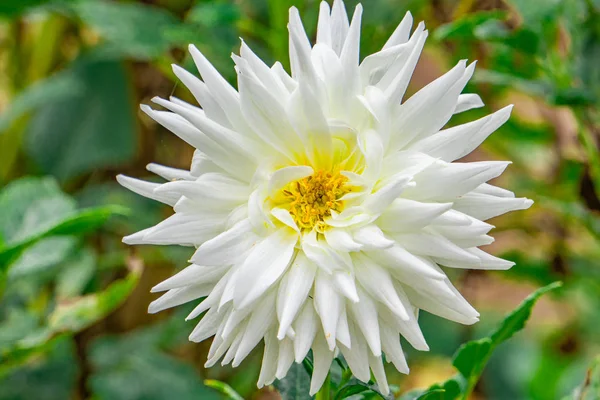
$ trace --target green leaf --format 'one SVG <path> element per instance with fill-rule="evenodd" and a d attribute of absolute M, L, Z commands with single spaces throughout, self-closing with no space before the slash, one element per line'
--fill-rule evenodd
<path fill-rule="evenodd" d="M 139 3 L 120 3 L 100 0 L 102 1 L 90 1 L 78 2 L 73 9 L 86 24 L 96 29 L 106 41 L 106 45 L 103 51 L 119 56 L 124 55 L 139 59 L 154 59 L 166 53 L 176 42 L 169 38 L 166 33 L 175 29 L 182 29 L 182 25 L 178 19 L 167 11 L 160 8 Z"/>
<path fill-rule="evenodd" d="M 56 290 L 58 298 L 71 298 L 82 294 L 84 289 L 93 277 L 96 270 L 96 256 L 93 250 L 85 248 L 79 251 L 75 256 L 71 258 L 64 264 L 56 281 Z"/>
<path fill-rule="evenodd" d="M 129 160 L 135 153 L 135 134 L 136 128 L 129 84 L 125 70 L 121 63 L 112 61 L 96 62 L 88 60 L 81 60 L 64 74 L 72 75 L 68 78 L 80 83 L 82 90 L 67 98 L 52 102 L 39 109 L 32 117 L 25 142 L 26 151 L 45 173 L 52 174 L 62 181 L 77 177 L 103 167 L 115 167 Z"/>
<path fill-rule="evenodd" d="M 542 2 L 539 2 L 527 0 L 508 0 L 507 2 L 516 8 L 517 11 L 523 20 L 523 24 L 541 31 L 547 25 L 553 24 L 557 23 L 557 17 L 559 14 L 559 9 L 563 4 L 562 0 L 546 0 Z"/>
<path fill-rule="evenodd" d="M 56 235 L 79 235 L 96 229 L 100 226 L 105 223 L 107 219 L 115 215 L 127 215 L 128 210 L 118 206 L 105 206 L 73 212 L 60 221 L 55 221 L 53 225 L 46 224 L 43 230 L 39 230 L 33 234 L 21 239 L 19 242 L 4 247 L 0 249 L 0 271 L 6 271 L 9 267 L 12 261 L 18 257 L 25 249 L 43 238 Z"/>
<path fill-rule="evenodd" d="M 366 386 L 358 384 L 353 384 L 355 385 L 348 385 L 342 388 L 335 396 L 335 400 L 338 400 L 345 399 L 352 396 L 356 394 L 362 393 L 366 391 L 370 391 L 370 389 Z"/>
<path fill-rule="evenodd" d="M 43 353 L 51 347 L 55 341 L 68 334 L 75 333 L 92 325 L 112 312 L 124 302 L 135 287 L 139 279 L 140 271 L 131 271 L 127 277 L 112 283 L 104 290 L 84 296 L 60 301 L 42 326 L 29 330 L 26 334 L 8 341 L 0 349 L 0 375 L 4 372 L 22 364 L 33 356 Z"/>
<path fill-rule="evenodd" d="M 48 322 L 48 327 L 53 333 L 68 332 L 76 332 L 88 326 L 102 318 L 122 304 L 135 287 L 139 278 L 139 273 L 134 271 L 129 274 L 126 278 L 116 281 L 111 284 L 103 291 L 80 297 L 74 300 L 69 300 L 58 304 L 56 308 L 49 317 Z"/>
<path fill-rule="evenodd" d="M 444 400 L 445 398 L 446 391 L 443 389 L 434 389 L 428 391 L 417 398 L 417 400 Z"/>
<path fill-rule="evenodd" d="M 30 9 L 50 2 L 50 0 L 3 0 L 0 3 L 0 17 L 8 17 L 10 18 L 15 17 L 24 12 Z"/>
<path fill-rule="evenodd" d="M 89 357 L 94 371 L 87 382 L 95 400 L 161 400 L 166 399 L 189 400 L 217 400 L 221 398 L 217 393 L 205 386 L 194 366 L 172 357 L 159 348 L 159 344 L 164 333 L 161 325 L 155 326 L 119 336 L 104 336 L 94 341 L 90 346 Z"/>
<path fill-rule="evenodd" d="M 512 337 L 517 332 L 523 329 L 532 312 L 533 307 L 540 297 L 545 294 L 562 286 L 562 282 L 556 282 L 539 289 L 530 295 L 513 311 L 506 317 L 495 332 L 491 336 L 492 344 L 494 347 Z"/>
<path fill-rule="evenodd" d="M 75 354 L 74 344 L 70 338 L 60 338 L 52 343 L 47 353 L 39 356 L 36 360 L 16 370 L 10 371 L 6 376 L 0 377 L 0 400 L 38 399 L 51 400 L 62 400 L 72 398 L 74 385 L 78 374 L 78 364 Z"/>
<path fill-rule="evenodd" d="M 524 328 L 526 322 L 529 318 L 533 307 L 539 298 L 544 294 L 561 286 L 562 282 L 556 282 L 537 290 L 529 296 L 514 310 L 505 318 L 497 329 L 488 337 L 463 344 L 457 351 L 454 357 L 453 364 L 458 370 L 467 382 L 466 388 L 463 394 L 465 400 L 470 394 L 478 380 L 489 358 L 497 346 L 511 337 L 517 332 Z"/>
<path fill-rule="evenodd" d="M 82 95 L 85 89 L 79 80 L 70 74 L 61 73 L 41 81 L 26 88 L 15 98 L 11 102 L 7 108 L 0 116 L 0 135 L 18 118 L 25 114 L 48 104 L 75 96 Z"/>
<path fill-rule="evenodd" d="M 211 2 L 209 3 L 200 3 L 196 5 L 191 9 L 186 18 L 186 21 L 192 23 L 200 24 L 206 27 L 215 28 L 225 25 L 232 26 L 240 17 L 240 12 L 239 5 L 232 3 L 217 3 Z"/>
<path fill-rule="evenodd" d="M 479 340 L 469 342 L 461 346 L 453 360 L 453 364 L 464 377 L 469 377 L 477 373 L 477 368 L 479 368 L 478 360 L 487 360 L 488 355 L 491 354 L 492 343 L 492 339 L 488 338 L 484 338 Z"/>
<path fill-rule="evenodd" d="M 453 22 L 442 25 L 437 28 L 433 36 L 435 40 L 475 39 L 474 33 L 477 27 L 491 21 L 497 21 L 506 18 L 507 14 L 505 11 L 487 11 L 470 14 Z"/>
<path fill-rule="evenodd" d="M 0 193 L 0 210 L 2 210 L 2 219 L 0 219 L 0 233 L 4 240 L 4 247 L 14 244 L 45 230 L 56 223 L 75 210 L 76 206 L 74 201 L 62 192 L 56 181 L 51 177 L 42 178 L 26 177 L 8 184 Z"/>
<path fill-rule="evenodd" d="M 456 377 L 449 379 L 441 384 L 436 384 L 430 387 L 426 392 L 422 393 L 420 397 L 416 398 L 419 400 L 427 399 L 434 400 L 455 400 L 463 391 L 465 384 L 464 380 L 461 376 L 456 376 Z"/>
<path fill-rule="evenodd" d="M 343 399 L 351 396 L 358 393 L 369 394 L 381 399 L 389 400 L 393 400 L 395 397 L 391 390 L 387 396 L 383 394 L 380 390 L 378 385 L 372 382 L 366 383 L 362 382 L 355 378 L 351 378 L 346 385 L 341 388 L 336 395 L 334 399 Z M 362 387 L 365 390 L 361 390 Z"/>
<path fill-rule="evenodd" d="M 76 239 L 72 237 L 50 237 L 41 240 L 33 244 L 22 253 L 12 264 L 8 274 L 9 279 L 16 279 L 33 276 L 37 279 L 40 275 L 45 276 L 48 270 L 55 270 L 53 267 L 65 261 L 74 250 L 77 243 Z"/>
<path fill-rule="evenodd" d="M 294 363 L 284 379 L 275 381 L 274 385 L 280 393 L 283 400 L 308 400 L 312 398 L 309 394 L 310 382 L 310 377 L 303 365 Z"/>

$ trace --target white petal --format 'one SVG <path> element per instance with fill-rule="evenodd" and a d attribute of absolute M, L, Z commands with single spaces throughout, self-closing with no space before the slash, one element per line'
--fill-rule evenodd
<path fill-rule="evenodd" d="M 454 114 L 460 113 L 475 108 L 480 108 L 484 106 L 483 102 L 479 95 L 475 94 L 461 94 L 458 99 L 454 112 Z"/>
<path fill-rule="evenodd" d="M 501 270 L 506 270 L 510 268 L 516 264 L 511 261 L 506 260 L 493 256 L 478 248 L 471 248 L 466 251 L 479 257 L 481 261 L 480 269 Z"/>
<path fill-rule="evenodd" d="M 293 325 L 296 335 L 294 341 L 294 348 L 295 360 L 298 364 L 305 358 L 312 344 L 318 329 L 318 323 L 317 316 L 314 310 L 313 304 L 311 301 L 307 301 L 300 312 Z"/>
<path fill-rule="evenodd" d="M 342 301 L 340 294 L 336 291 L 330 276 L 320 269 L 315 280 L 314 303 L 316 311 L 321 320 L 325 337 L 331 351 L 335 350 L 336 342 L 336 335 L 338 322 L 341 311 Z"/>
<path fill-rule="evenodd" d="M 160 283 L 152 288 L 150 292 L 159 292 L 173 289 L 185 286 L 212 283 L 218 281 L 225 273 L 227 267 L 222 265 L 212 267 L 192 264 L 178 273 Z"/>
<path fill-rule="evenodd" d="M 202 108 L 208 117 L 220 124 L 227 127 L 232 127 L 226 115 L 220 105 L 215 100 L 210 91 L 202 81 L 186 70 L 173 63 L 172 68 L 174 73 L 191 92 Z"/>
<path fill-rule="evenodd" d="M 292 94 L 287 110 L 287 112 L 294 127 L 302 139 L 307 156 L 315 168 L 329 170 L 331 167 L 333 147 L 332 140 L 327 122 L 316 97 L 312 92 L 310 88 L 305 82 L 301 80 L 297 88 Z"/>
<path fill-rule="evenodd" d="M 260 373 L 257 384 L 257 388 L 262 388 L 266 384 L 274 380 L 276 372 L 277 366 L 279 344 L 273 332 L 272 334 L 267 334 L 264 339 L 265 344 L 264 348 L 264 352 L 262 361 Z"/>
<path fill-rule="evenodd" d="M 196 326 L 189 336 L 190 341 L 198 343 L 212 336 L 216 333 L 220 323 L 223 316 L 219 314 L 214 307 L 207 312 L 201 320 Z"/>
<path fill-rule="evenodd" d="M 216 143 L 227 150 L 235 153 L 249 163 L 255 164 L 255 154 L 259 154 L 264 148 L 261 144 L 249 139 L 247 135 L 243 135 L 236 131 L 223 126 L 208 118 L 201 111 L 192 109 L 157 97 L 153 97 L 152 101 L 176 113 L 185 119 L 204 134 Z"/>
<path fill-rule="evenodd" d="M 144 181 L 122 175 L 118 175 L 117 178 L 118 183 L 124 187 L 140 195 L 169 205 L 174 206 L 181 196 L 175 193 L 155 193 L 154 190 L 161 185 L 161 184 Z"/>
<path fill-rule="evenodd" d="M 370 379 L 368 347 L 361 332 L 355 327 L 354 323 L 350 323 L 350 327 L 352 339 L 352 346 L 348 347 L 342 344 L 339 347 L 352 372 L 355 377 L 364 382 L 368 382 Z"/>
<path fill-rule="evenodd" d="M 329 372 L 334 356 L 334 352 L 328 349 L 326 341 L 324 340 L 322 332 L 319 332 L 315 338 L 312 346 L 313 354 L 313 372 L 311 380 L 311 384 L 309 394 L 312 396 L 316 394 L 323 384 Z"/>
<path fill-rule="evenodd" d="M 452 208 L 452 203 L 431 203 L 421 202 L 409 199 L 399 198 L 394 201 L 387 210 L 383 212 L 376 222 L 383 231 L 400 232 L 406 232 L 418 230 L 430 224 L 435 219 L 447 211 Z"/>
<path fill-rule="evenodd" d="M 368 256 L 376 260 L 379 264 L 391 269 L 396 270 L 401 273 L 418 275 L 431 279 L 444 279 L 445 275 L 440 273 L 429 265 L 408 251 L 398 244 L 384 250 L 380 251 L 367 252 Z"/>
<path fill-rule="evenodd" d="M 286 375 L 294 360 L 293 346 L 293 342 L 289 339 L 285 338 L 279 342 L 279 353 L 277 362 L 277 366 L 276 375 L 277 379 L 283 379 Z"/>
<path fill-rule="evenodd" d="M 278 77 L 276 73 L 271 70 L 248 46 L 242 39 L 242 41 L 240 52 L 241 57 L 246 61 L 254 73 L 265 87 L 276 95 L 276 97 L 286 100 L 289 94 L 287 89 Z"/>
<path fill-rule="evenodd" d="M 354 274 L 348 271 L 337 271 L 333 273 L 333 281 L 338 291 L 351 301 L 354 302 L 358 302 L 359 300 L 355 283 L 355 279 Z"/>
<path fill-rule="evenodd" d="M 384 49 L 401 44 L 406 43 L 409 39 L 410 33 L 413 23 L 413 18 L 411 13 L 408 10 L 401 22 L 398 26 L 394 31 L 388 40 L 383 47 Z"/>
<path fill-rule="evenodd" d="M 394 236 L 401 246 L 413 253 L 420 255 L 435 257 L 441 260 L 444 259 L 456 261 L 464 263 L 472 267 L 476 267 L 480 265 L 480 260 L 444 237 L 436 234 L 423 232 L 422 233 L 404 234 L 399 234 Z"/>
<path fill-rule="evenodd" d="M 406 52 L 406 56 L 398 57 L 393 66 L 388 69 L 383 77 L 377 82 L 377 86 L 384 91 L 387 98 L 392 105 L 400 104 L 405 93 L 413 73 L 421 54 L 424 45 L 428 35 L 428 31 L 424 30 L 424 24 L 422 21 L 417 27 L 414 33 L 408 43 L 411 48 L 410 53 Z"/>
<path fill-rule="evenodd" d="M 405 374 L 409 374 L 409 368 L 401 346 L 399 333 L 395 329 L 384 323 L 380 323 L 380 329 L 382 344 L 382 348 L 389 362 L 392 362 L 398 371 Z"/>
<path fill-rule="evenodd" d="M 309 166 L 292 166 L 279 169 L 272 174 L 269 181 L 269 188 L 268 190 L 270 194 L 273 194 L 284 188 L 286 185 L 294 181 L 299 180 L 308 176 L 312 175 L 314 172 L 313 168 Z"/>
<path fill-rule="evenodd" d="M 390 392 L 385 372 L 383 366 L 383 361 L 381 356 L 376 357 L 369 353 L 369 364 L 373 372 L 376 381 L 382 394 L 385 396 L 389 395 Z"/>
<path fill-rule="evenodd" d="M 201 132 L 182 117 L 171 112 L 159 111 L 154 110 L 146 105 L 140 105 L 141 110 L 153 119 L 191 145 L 200 150 L 212 161 L 217 165 L 225 170 L 230 172 L 235 176 L 249 181 L 252 177 L 254 168 L 252 164 L 244 163 L 243 160 L 232 158 L 230 153 Z"/>
<path fill-rule="evenodd" d="M 474 64 L 466 68 L 466 60 L 461 60 L 455 67 L 441 77 L 433 81 L 408 99 L 400 108 L 396 116 L 398 123 L 397 131 L 404 134 L 396 135 L 389 150 L 394 150 L 403 148 L 415 138 L 426 137 L 438 131 L 443 127 L 452 115 L 459 95 L 473 72 Z"/>
<path fill-rule="evenodd" d="M 386 238 L 380 228 L 373 224 L 369 224 L 371 225 L 366 225 L 353 231 L 353 239 L 359 243 L 363 246 L 363 250 L 368 251 L 368 250 L 385 249 L 390 247 L 394 245 L 394 241 Z"/>
<path fill-rule="evenodd" d="M 279 221 L 285 225 L 291 228 L 299 234 L 300 234 L 300 230 L 297 225 L 289 211 L 285 209 L 275 207 L 275 208 L 271 209 L 271 214 Z"/>
<path fill-rule="evenodd" d="M 247 219 L 244 219 L 228 230 L 205 242 L 198 248 L 192 257 L 192 261 L 199 264 L 208 265 L 226 265 L 231 264 L 238 259 L 240 255 L 250 248 L 256 240 L 251 233 L 251 225 Z"/>
<path fill-rule="evenodd" d="M 167 180 L 177 180 L 181 179 L 186 180 L 194 180 L 194 177 L 190 173 L 190 171 L 186 170 L 169 167 L 161 165 L 155 163 L 151 163 L 146 166 L 147 170 L 158 175 Z"/>
<path fill-rule="evenodd" d="M 195 215 L 177 213 L 164 220 L 149 230 L 148 230 L 143 239 L 144 243 L 151 244 L 176 244 L 186 246 L 198 246 L 215 236 L 224 228 L 224 216 L 220 215 Z"/>
<path fill-rule="evenodd" d="M 381 355 L 381 344 L 379 332 L 378 317 L 377 309 L 374 302 L 367 293 L 365 293 L 360 287 L 358 288 L 359 302 L 348 305 L 352 313 L 355 322 L 364 336 L 373 354 L 377 356 Z"/>
<path fill-rule="evenodd" d="M 246 357 L 250 352 L 260 341 L 275 322 L 275 303 L 276 293 L 273 291 L 261 300 L 254 309 L 250 317 L 242 340 L 236 352 L 232 365 L 233 367 L 237 367 Z"/>
<path fill-rule="evenodd" d="M 411 186 L 410 182 L 411 178 L 409 177 L 399 177 L 378 190 L 378 191 L 370 195 L 364 203 L 363 206 L 367 211 L 373 214 L 380 214 L 397 198 L 401 195 L 403 191 Z"/>
<path fill-rule="evenodd" d="M 508 120 L 513 106 L 510 105 L 492 114 L 475 121 L 449 128 L 414 143 L 410 148 L 414 150 L 424 152 L 434 157 L 438 157 L 445 161 L 450 162 L 465 156 L 471 152 L 481 144 L 489 135 L 495 131 Z"/>
<path fill-rule="evenodd" d="M 345 307 L 345 305 L 343 305 L 338 322 L 336 337 L 337 341 L 341 344 L 347 347 L 351 347 L 352 338 L 349 329 L 349 324 Z"/>
<path fill-rule="evenodd" d="M 320 6 L 317 27 L 317 43 L 323 44 L 331 47 L 332 45 L 331 29 L 330 14 L 330 9 L 329 4 L 325 1 L 321 1 Z"/>
<path fill-rule="evenodd" d="M 205 296 L 209 294 L 213 286 L 209 284 L 202 284 L 200 285 L 193 285 L 170 290 L 159 298 L 151 303 L 150 304 L 148 310 L 149 313 L 153 314 L 166 309 L 174 307 Z"/>
<path fill-rule="evenodd" d="M 331 15 L 331 27 L 332 47 L 335 52 L 340 55 L 349 30 L 349 23 L 344 2 L 340 0 L 334 0 Z"/>
<path fill-rule="evenodd" d="M 359 251 L 363 246 L 355 241 L 350 233 L 346 230 L 342 228 L 333 228 L 325 231 L 324 235 L 327 242 L 332 248 L 342 252 L 348 252 Z"/>
<path fill-rule="evenodd" d="M 240 107 L 240 97 L 236 90 L 226 81 L 194 45 L 190 45 L 188 48 L 196 66 L 208 88 L 211 94 L 224 112 L 234 129 L 239 132 L 244 132 L 248 134 L 254 134 L 248 126 L 242 115 Z"/>
<path fill-rule="evenodd" d="M 224 202 L 233 203 L 232 209 L 237 205 L 247 201 L 250 193 L 248 186 L 226 175 L 218 173 L 205 173 L 194 181 L 178 181 L 168 182 L 154 189 L 156 193 L 177 193 L 185 196 L 191 199 L 201 201 L 207 199 L 212 199 Z"/>
<path fill-rule="evenodd" d="M 503 214 L 511 211 L 528 209 L 533 204 L 532 200 L 525 198 L 517 198 L 499 197 L 476 193 L 469 193 L 456 200 L 454 207 L 455 209 L 473 217 L 483 221 Z"/>
<path fill-rule="evenodd" d="M 355 261 L 355 271 L 356 277 L 360 284 L 370 296 L 387 306 L 392 312 L 404 320 L 409 320 L 409 310 L 406 310 L 395 290 L 391 275 L 383 268 L 374 262 L 370 258 L 359 254 L 354 257 Z"/>
<path fill-rule="evenodd" d="M 294 253 L 294 247 L 297 241 L 297 234 L 291 229 L 285 227 L 272 234 L 255 246 L 241 267 L 236 278 L 236 291 L 234 299 L 234 303 L 237 308 L 242 308 L 259 297 L 270 287 L 277 281 L 287 268 L 291 261 Z"/>
<path fill-rule="evenodd" d="M 286 274 L 285 279 L 286 285 L 282 283 L 281 288 L 286 288 L 282 293 L 281 289 L 277 297 L 278 309 L 282 309 L 279 315 L 279 327 L 277 336 L 279 340 L 283 339 L 301 307 L 307 298 L 309 292 L 312 287 L 316 272 L 316 266 L 301 253 L 299 253 Z"/>
<path fill-rule="evenodd" d="M 347 270 L 351 265 L 351 261 L 347 253 L 343 252 L 337 252 L 321 239 L 317 239 L 316 231 L 312 230 L 311 232 L 304 234 L 304 235 L 301 241 L 303 251 L 309 259 L 322 269 L 330 273 L 335 270 Z"/>
<path fill-rule="evenodd" d="M 292 161 L 301 159 L 295 154 L 297 150 L 302 148 L 302 144 L 291 125 L 281 102 L 270 93 L 265 87 L 250 76 L 238 70 L 238 77 L 242 110 L 244 116 L 263 141 Z"/>
<path fill-rule="evenodd" d="M 426 170 L 415 176 L 414 180 L 416 184 L 413 188 L 409 188 L 403 193 L 403 197 L 420 200 L 449 201 L 453 201 L 457 198 L 471 191 L 483 183 L 500 175 L 511 162 L 505 162 L 495 161 L 464 163 L 447 163 L 439 161 L 435 164 Z"/>

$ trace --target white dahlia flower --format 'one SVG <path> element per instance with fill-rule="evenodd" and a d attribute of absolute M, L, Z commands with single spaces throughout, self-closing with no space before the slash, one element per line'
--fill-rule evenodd
<path fill-rule="evenodd" d="M 487 234 L 493 226 L 482 221 L 509 211 L 528 208 L 533 202 L 485 182 L 502 174 L 508 162 L 454 162 L 472 151 L 510 117 L 511 105 L 471 123 L 442 129 L 453 115 L 483 105 L 477 94 L 461 94 L 476 65 L 460 61 L 454 68 L 404 101 L 406 89 L 428 34 L 421 22 L 411 34 L 413 20 L 409 12 L 380 51 L 359 61 L 359 41 L 362 7 L 358 5 L 349 24 L 343 1 L 334 1 L 333 7 L 321 2 L 316 43 L 311 46 L 296 8 L 291 8 L 289 23 L 291 76 L 277 62 L 270 68 L 242 42 L 240 56 L 234 55 L 239 91 L 231 86 L 193 45 L 189 49 L 203 80 L 175 65 L 174 73 L 188 87 L 202 109 L 175 98 L 152 100 L 169 111 L 158 111 L 142 105 L 143 112 L 196 148 L 190 171 L 150 164 L 147 168 L 168 181 L 159 185 L 119 175 L 118 182 L 134 192 L 173 206 L 176 213 L 157 225 L 124 238 L 125 243 L 195 246 L 190 266 L 152 289 L 165 294 L 148 307 L 151 313 L 203 298 L 187 319 L 203 316 L 189 337 L 196 343 L 214 336 L 206 366 L 217 363 L 237 365 L 263 340 L 264 353 L 258 387 L 285 376 L 293 361 L 301 362 L 312 348 L 314 360 L 311 393 L 317 392 L 324 382 L 333 359 L 340 351 L 358 380 L 369 381 L 372 372 L 384 394 L 389 391 L 382 363 L 383 354 L 400 372 L 409 373 L 400 342 L 400 334 L 416 349 L 429 350 L 417 320 L 419 309 L 466 325 L 478 321 L 478 312 L 458 293 L 441 268 L 508 269 L 514 264 L 490 255 L 478 248 L 494 241 Z"/>

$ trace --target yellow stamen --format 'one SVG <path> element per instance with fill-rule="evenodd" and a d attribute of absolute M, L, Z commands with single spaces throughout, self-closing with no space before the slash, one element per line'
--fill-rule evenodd
<path fill-rule="evenodd" d="M 343 206 L 343 201 L 339 199 L 352 189 L 346 185 L 348 178 L 336 172 L 317 171 L 312 175 L 290 183 L 282 190 L 282 194 L 288 209 L 294 220 L 300 229 L 310 230 L 316 226 L 318 231 L 322 231 L 324 227 L 324 218 L 331 215 L 331 209 L 341 213 Z"/>

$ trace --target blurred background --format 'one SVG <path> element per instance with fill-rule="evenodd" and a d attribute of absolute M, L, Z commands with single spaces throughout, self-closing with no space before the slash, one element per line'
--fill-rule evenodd
<path fill-rule="evenodd" d="M 275 389 L 255 389 L 263 349 L 256 351 L 238 368 L 203 368 L 209 343 L 193 344 L 186 340 L 195 322 L 183 322 L 190 306 L 148 316 L 149 288 L 186 265 L 191 249 L 171 247 L 126 247 L 121 237 L 154 224 L 171 214 L 171 209 L 123 190 L 114 179 L 118 173 L 154 180 L 144 168 L 150 161 L 188 169 L 193 149 L 143 115 L 137 106 L 155 96 L 175 95 L 193 103 L 192 97 L 176 80 L 169 65 L 176 62 L 197 73 L 185 51 L 188 42 L 196 44 L 231 83 L 236 84 L 231 52 L 238 52 L 240 35 L 269 65 L 278 59 L 287 67 L 287 8 L 298 6 L 310 36 L 314 38 L 318 8 L 318 0 L 77 0 L 0 0 L 0 399 L 108 399 L 112 400 L 219 399 L 221 395 L 203 384 L 204 378 L 226 381 L 246 399 L 278 399 Z M 462 342 L 488 333 L 502 317 L 535 288 L 562 279 L 564 288 L 537 304 L 526 330 L 501 346 L 493 356 L 472 398 L 479 399 L 562 399 L 584 382 L 588 367 L 600 350 L 600 155 L 597 149 L 600 137 L 600 0 L 365 0 L 361 56 L 378 51 L 408 9 L 431 31 L 409 91 L 413 92 L 445 72 L 460 59 L 479 60 L 476 74 L 466 91 L 480 93 L 487 107 L 455 116 L 451 125 L 475 119 L 514 102 L 513 117 L 467 159 L 513 160 L 507 172 L 495 183 L 537 201 L 530 210 L 493 219 L 495 242 L 488 251 L 518 263 L 508 272 L 453 271 L 452 280 L 482 315 L 480 324 L 466 327 L 422 313 L 421 322 L 432 351 L 419 354 L 405 344 L 412 373 L 405 377 L 390 369 L 387 374 L 400 393 L 446 379 L 455 373 L 450 358 Z M 349 14 L 357 1 L 346 1 Z"/>

